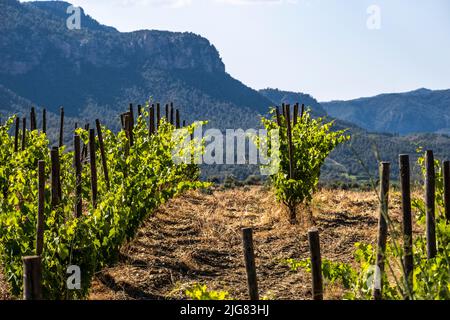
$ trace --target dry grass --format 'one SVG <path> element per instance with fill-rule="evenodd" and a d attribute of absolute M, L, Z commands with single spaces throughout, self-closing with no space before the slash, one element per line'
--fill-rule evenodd
<path fill-rule="evenodd" d="M 247 299 L 246 277 L 243 260 L 241 236 L 241 227 L 252 227 L 254 231 L 254 241 L 260 296 L 274 299 L 311 299 L 310 275 L 301 270 L 293 272 L 281 261 L 288 258 L 308 258 L 307 230 L 314 224 L 320 232 L 323 258 L 332 260 L 353 263 L 354 243 L 359 242 L 375 243 L 378 218 L 378 198 L 375 192 L 332 190 L 321 190 L 314 197 L 311 208 L 299 208 L 303 219 L 298 225 L 290 225 L 286 214 L 275 201 L 273 193 L 261 186 L 222 190 L 218 189 L 190 192 L 167 203 L 148 219 L 140 229 L 136 239 L 122 248 L 119 264 L 103 270 L 95 277 L 90 299 L 184 299 L 184 290 L 194 283 L 204 283 L 211 289 L 228 291 L 233 298 Z M 390 215 L 397 224 L 400 220 L 400 194 L 390 191 Z M 344 292 L 338 285 L 326 286 L 325 299 L 340 299 Z M 0 273 L 0 299 L 8 299 L 6 287 Z"/>
<path fill-rule="evenodd" d="M 140 230 L 137 238 L 123 248 L 121 260 L 118 265 L 101 272 L 96 278 L 90 299 L 182 299 L 186 288 L 197 282 L 205 284 L 211 289 L 228 291 L 232 297 L 245 299 L 247 295 L 246 278 L 242 255 L 241 228 L 251 226 L 254 230 L 254 242 L 260 293 L 262 297 L 277 299 L 307 299 L 311 298 L 310 276 L 302 271 L 292 272 L 281 261 L 288 258 L 308 258 L 307 230 L 313 225 L 310 216 L 314 215 L 314 223 L 321 233 L 322 257 L 336 261 L 352 262 L 355 242 L 375 242 L 378 216 L 378 198 L 374 192 L 365 192 L 334 190 L 323 190 L 317 193 L 312 204 L 312 210 L 300 209 L 305 218 L 297 225 L 289 224 L 285 213 L 275 201 L 273 194 L 265 188 L 257 186 L 223 190 L 215 190 L 211 193 L 191 192 L 166 204 L 151 217 Z M 400 213 L 399 194 L 395 193 L 391 196 L 390 213 L 397 220 Z M 339 285 L 327 288 L 325 299 L 340 299 L 343 293 Z"/>

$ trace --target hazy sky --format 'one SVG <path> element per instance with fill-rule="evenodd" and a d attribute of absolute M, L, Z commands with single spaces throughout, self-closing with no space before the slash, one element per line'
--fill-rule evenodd
<path fill-rule="evenodd" d="M 387 92 L 407 91 L 423 87 L 438 89 L 450 88 L 450 1 L 445 0 L 246 0 L 71 0 L 73 4 L 83 7 L 87 13 L 103 24 L 114 26 L 121 31 L 130 31 L 142 29 L 151 29 L 194 32 L 208 38 L 218 50 L 229 74 L 255 89 L 269 87 L 309 93 L 321 101 L 337 99 L 347 99 Z"/>

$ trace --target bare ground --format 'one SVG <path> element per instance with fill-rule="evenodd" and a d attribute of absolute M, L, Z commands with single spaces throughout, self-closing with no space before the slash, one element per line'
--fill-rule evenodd
<path fill-rule="evenodd" d="M 206 284 L 209 289 L 228 291 L 233 298 L 247 299 L 246 276 L 242 252 L 241 227 L 252 227 L 254 231 L 254 241 L 260 296 L 272 299 L 307 299 L 311 297 L 310 275 L 302 271 L 292 272 L 282 261 L 288 258 L 305 258 L 309 257 L 307 237 L 307 230 L 315 224 L 320 232 L 323 257 L 336 261 L 352 262 L 355 242 L 375 242 L 378 212 L 378 200 L 375 192 L 364 192 L 333 190 L 322 190 L 313 198 L 312 213 L 304 209 L 300 212 L 305 218 L 297 225 L 288 224 L 285 213 L 275 201 L 273 194 L 264 187 L 258 186 L 223 190 L 216 190 L 210 193 L 192 192 L 170 201 L 149 218 L 140 230 L 136 239 L 123 248 L 119 265 L 104 270 L 96 277 L 90 299 L 184 299 L 186 288 L 195 283 Z M 340 299 L 343 293 L 338 286 L 328 287 L 324 296 L 328 299 Z M 394 217 L 399 215 L 399 195 L 393 194 L 391 202 L 391 212 Z"/>
<path fill-rule="evenodd" d="M 185 290 L 195 283 L 206 284 L 209 289 L 229 291 L 231 298 L 247 299 L 246 276 L 242 252 L 241 227 L 252 227 L 254 231 L 254 242 L 260 297 L 274 299 L 311 299 L 310 275 L 302 271 L 292 272 L 282 261 L 289 258 L 308 258 L 307 230 L 315 225 L 319 229 L 323 257 L 335 261 L 352 262 L 355 242 L 375 243 L 378 217 L 378 197 L 373 191 L 369 192 L 334 190 L 321 190 L 315 195 L 310 209 L 301 208 L 299 214 L 304 218 L 296 225 L 288 224 L 286 213 L 275 200 L 273 193 L 263 186 L 254 186 L 231 189 L 215 189 L 204 191 L 193 191 L 170 201 L 149 217 L 140 229 L 136 238 L 122 248 L 120 260 L 117 264 L 98 273 L 94 281 L 89 299 L 186 299 Z M 398 192 L 390 192 L 390 216 L 398 222 L 400 213 L 400 197 Z M 326 286 L 325 299 L 341 299 L 343 292 L 339 286 Z M 0 299 L 8 299 L 7 286 L 0 272 Z"/>

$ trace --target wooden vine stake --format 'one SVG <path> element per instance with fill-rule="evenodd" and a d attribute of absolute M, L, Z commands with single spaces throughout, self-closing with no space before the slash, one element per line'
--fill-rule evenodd
<path fill-rule="evenodd" d="M 247 276 L 247 280 L 250 300 L 259 300 L 258 290 L 256 269 L 254 253 L 253 240 L 253 233 L 252 228 L 242 228 L 243 242 L 244 256 Z"/>
<path fill-rule="evenodd" d="M 63 138 L 64 132 L 64 107 L 61 107 L 60 110 L 60 124 L 59 141 L 59 147 L 62 147 L 64 144 L 64 136 Z"/>
<path fill-rule="evenodd" d="M 41 256 L 43 251 L 44 235 L 44 218 L 45 196 L 45 179 L 46 181 L 45 172 L 45 161 L 39 159 L 38 164 L 38 209 L 37 224 L 36 229 L 37 227 L 36 240 L 36 255 Z"/>
<path fill-rule="evenodd" d="M 131 142 L 130 144 L 130 138 L 129 125 L 130 121 L 129 118 L 129 114 L 127 113 L 128 114 L 124 114 L 124 123 L 125 129 L 124 127 L 125 132 L 128 142 L 126 143 L 124 152 L 126 159 L 129 155 Z"/>
<path fill-rule="evenodd" d="M 293 121 L 293 122 L 294 127 L 297 123 L 299 109 L 299 105 L 297 102 L 294 106 Z"/>
<path fill-rule="evenodd" d="M 179 111 L 180 110 L 176 109 L 176 128 L 179 129 L 180 127 L 180 116 Z"/>
<path fill-rule="evenodd" d="M 30 130 L 32 131 L 36 130 L 36 115 L 35 108 L 33 107 L 31 107 L 30 116 Z"/>
<path fill-rule="evenodd" d="M 26 146 L 26 130 L 27 132 L 26 125 L 26 119 L 25 116 L 22 120 L 22 145 L 21 143 L 22 150 L 25 150 Z"/>
<path fill-rule="evenodd" d="M 309 248 L 310 252 L 311 263 L 312 281 L 312 290 L 313 300 L 323 300 L 323 290 L 322 267 L 321 254 L 319 233 L 317 229 L 312 229 L 308 231 Z"/>
<path fill-rule="evenodd" d="M 374 277 L 373 296 L 374 300 L 382 300 L 382 285 L 383 287 L 382 277 L 384 272 L 385 258 L 385 254 L 388 230 L 388 204 L 389 186 L 390 166 L 390 162 L 382 162 L 380 166 L 380 206 L 379 215 L 378 232 L 377 247 L 376 268 Z"/>
<path fill-rule="evenodd" d="M 79 135 L 74 135 L 74 161 L 76 178 L 75 197 L 75 217 L 79 218 L 82 214 L 82 175 L 81 152 L 81 140 Z"/>
<path fill-rule="evenodd" d="M 82 163 L 86 158 L 87 160 L 88 149 L 87 145 L 83 143 L 83 145 L 81 155 Z M 89 127 L 90 127 L 89 123 L 86 123 L 85 126 L 85 131 L 89 132 Z"/>
<path fill-rule="evenodd" d="M 99 142 L 101 158 L 103 171 L 106 185 L 108 190 L 109 190 L 110 186 L 109 176 L 107 164 L 106 155 L 105 151 L 103 138 L 101 126 L 99 119 L 95 120 L 97 132 Z"/>
<path fill-rule="evenodd" d="M 120 114 L 121 125 L 122 129 L 125 129 L 125 121 L 124 119 L 125 113 L 121 113 L 123 114 Z"/>
<path fill-rule="evenodd" d="M 170 106 L 170 122 L 173 126 L 174 124 L 174 110 L 173 103 L 171 103 Z"/>
<path fill-rule="evenodd" d="M 51 151 L 50 150 L 51 160 L 51 203 L 53 208 L 60 204 L 60 200 L 61 202 L 60 191 L 60 171 L 59 152 L 58 147 L 53 147 Z"/>
<path fill-rule="evenodd" d="M 402 203 L 403 229 L 403 244 L 404 254 L 403 259 L 404 277 L 408 291 L 408 295 L 406 297 L 411 293 L 413 282 L 413 249 L 412 226 L 411 204 L 410 187 L 410 169 L 409 156 L 405 154 L 399 155 L 400 178 Z"/>
<path fill-rule="evenodd" d="M 429 260 L 435 257 L 437 253 L 436 237 L 435 224 L 435 171 L 434 158 L 433 151 L 427 149 L 426 154 L 426 171 L 425 186 L 426 192 L 425 196 L 426 212 L 426 226 L 427 248 L 427 256 Z"/>
<path fill-rule="evenodd" d="M 15 121 L 15 130 L 14 147 L 14 152 L 18 152 L 19 142 L 19 138 L 20 122 L 20 118 L 16 116 Z"/>
<path fill-rule="evenodd" d="M 291 128 L 290 109 L 290 105 L 286 105 L 285 110 L 286 110 L 286 114 L 287 134 L 288 142 L 289 162 L 289 178 L 291 179 L 295 179 L 294 174 L 294 168 L 293 153 L 292 132 Z"/>
<path fill-rule="evenodd" d="M 159 129 L 159 128 L 161 117 L 160 103 L 157 103 L 156 106 L 156 115 L 157 119 L 156 124 L 157 129 Z"/>
<path fill-rule="evenodd" d="M 280 113 L 278 105 L 275 110 L 276 110 L 276 120 L 279 127 L 281 127 L 281 118 Z"/>
<path fill-rule="evenodd" d="M 149 113 L 149 134 L 150 136 L 155 133 L 155 111 L 154 106 L 153 104 L 150 108 Z"/>
<path fill-rule="evenodd" d="M 42 131 L 45 135 L 47 131 L 47 115 L 45 107 L 43 110 L 42 117 Z"/>
<path fill-rule="evenodd" d="M 450 161 L 444 161 L 442 166 L 443 168 L 444 189 L 444 200 L 445 214 L 447 222 L 450 222 Z"/>
<path fill-rule="evenodd" d="M 97 207 L 97 178 L 96 157 L 96 153 L 95 134 L 95 130 L 90 128 L 89 133 L 89 148 L 91 179 L 91 195 L 92 205 L 94 209 Z"/>
<path fill-rule="evenodd" d="M 165 111 L 166 121 L 169 122 L 169 104 L 166 104 L 165 107 Z"/>
<path fill-rule="evenodd" d="M 129 112 L 124 118 L 125 124 L 125 130 L 127 137 L 129 141 L 129 145 L 130 147 L 133 146 L 134 142 L 133 131 L 133 123 L 132 116 Z"/>
<path fill-rule="evenodd" d="M 134 110 L 133 105 L 131 102 L 129 105 L 129 112 L 131 124 L 131 128 L 135 127 L 134 126 Z"/>
<path fill-rule="evenodd" d="M 23 300 L 38 300 L 42 299 L 42 273 L 41 256 L 26 256 L 22 257 L 23 265 Z"/>

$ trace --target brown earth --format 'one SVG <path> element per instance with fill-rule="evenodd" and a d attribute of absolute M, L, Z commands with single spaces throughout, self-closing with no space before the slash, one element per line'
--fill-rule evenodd
<path fill-rule="evenodd" d="M 314 197 L 310 210 L 301 209 L 302 220 L 296 226 L 289 223 L 285 212 L 275 200 L 273 193 L 263 186 L 254 186 L 231 189 L 217 189 L 190 192 L 168 202 L 146 221 L 139 231 L 135 239 L 122 248 L 120 260 L 115 266 L 102 270 L 95 278 L 89 299 L 186 299 L 185 290 L 196 283 L 206 284 L 208 289 L 228 291 L 232 298 L 247 299 L 246 275 L 243 258 L 241 227 L 252 227 L 254 231 L 254 242 L 259 289 L 261 298 L 280 299 L 311 299 L 310 275 L 301 270 L 293 272 L 283 263 L 284 259 L 293 258 L 300 259 L 308 257 L 307 230 L 315 225 L 319 229 L 323 258 L 335 261 L 353 262 L 354 243 L 359 242 L 375 243 L 376 239 L 379 200 L 374 191 L 320 190 Z M 390 201 L 390 216 L 398 223 L 400 212 L 400 194 L 391 190 Z M 341 299 L 344 291 L 337 285 L 325 286 L 325 299 Z M 5 282 L 0 273 L 0 299 L 8 299 Z"/>
<path fill-rule="evenodd" d="M 254 242 L 260 297 L 274 299 L 311 299 L 310 275 L 302 271 L 292 272 L 282 261 L 288 258 L 305 258 L 309 257 L 307 231 L 313 224 L 307 217 L 297 225 L 292 225 L 287 222 L 286 214 L 275 201 L 273 193 L 261 186 L 222 190 L 213 190 L 210 194 L 198 191 L 189 193 L 167 203 L 146 221 L 135 240 L 125 246 L 121 252 L 121 261 L 116 266 L 104 270 L 96 277 L 90 299 L 186 299 L 185 290 L 195 283 L 207 284 L 208 289 L 228 291 L 232 298 L 247 299 L 246 276 L 243 259 L 241 228 L 251 226 L 254 230 Z M 320 232 L 323 257 L 335 261 L 352 262 L 355 242 L 375 242 L 378 212 L 378 198 L 374 192 L 365 192 L 334 190 L 322 190 L 315 195 L 312 205 L 314 223 Z M 325 295 L 326 299 L 338 299 L 342 297 L 343 291 L 338 285 L 328 286 Z M 391 197 L 391 212 L 394 217 L 400 213 L 399 194 L 393 193 Z M 302 209 L 303 216 L 310 217 L 312 213 Z"/>

